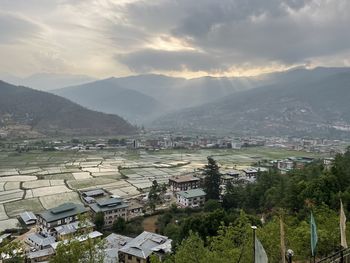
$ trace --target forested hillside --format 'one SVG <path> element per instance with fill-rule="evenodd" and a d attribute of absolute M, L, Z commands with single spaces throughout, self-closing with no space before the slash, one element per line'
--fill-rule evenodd
<path fill-rule="evenodd" d="M 340 199 L 342 199 L 347 215 L 350 207 L 350 149 L 343 155 L 338 155 L 335 159 L 333 167 L 329 170 L 324 167 L 321 162 L 316 162 L 307 166 L 303 169 L 292 171 L 285 175 L 280 174 L 273 170 L 259 174 L 256 183 L 245 185 L 237 183 L 229 185 L 221 203 L 215 200 L 208 200 L 202 213 L 189 210 L 180 210 L 175 207 L 167 213 L 159 217 L 158 226 L 161 233 L 173 238 L 177 251 L 164 262 L 174 262 L 178 263 L 193 262 L 205 263 L 210 262 L 224 263 L 235 262 L 247 263 L 252 262 L 252 232 L 251 225 L 258 225 L 257 234 L 267 253 L 270 262 L 281 262 L 280 220 L 282 220 L 285 232 L 284 237 L 286 247 L 292 249 L 295 254 L 294 259 L 303 262 L 308 262 L 310 255 L 310 211 L 314 213 L 318 231 L 317 258 L 321 258 L 340 249 L 339 211 Z M 349 230 L 346 236 L 350 237 Z"/>
<path fill-rule="evenodd" d="M 106 114 L 89 110 L 81 106 L 61 97 L 44 92 L 31 89 L 26 87 L 16 86 L 0 81 L 0 126 L 5 127 L 8 125 L 26 125 L 42 134 L 51 135 L 97 135 L 120 134 L 127 134 L 135 132 L 136 128 L 120 117 L 116 115 Z"/>

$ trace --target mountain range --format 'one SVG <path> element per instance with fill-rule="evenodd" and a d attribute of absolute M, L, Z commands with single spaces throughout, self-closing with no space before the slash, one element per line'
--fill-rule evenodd
<path fill-rule="evenodd" d="M 329 137 L 348 136 L 350 131 L 350 68 L 317 68 L 312 70 L 299 69 L 267 76 L 263 82 L 269 84 L 252 89 L 238 92 L 217 100 L 198 106 L 171 113 L 161 117 L 152 124 L 155 128 L 206 131 L 214 132 L 216 131 L 231 132 L 238 134 L 267 135 L 294 135 L 298 136 L 313 135 Z"/>
<path fill-rule="evenodd" d="M 16 86 L 0 81 L 0 128 L 6 129 L 11 126 L 15 130 L 17 125 L 26 126 L 42 135 L 109 135 L 130 134 L 136 132 L 136 128 L 120 117 L 118 116 L 89 110 L 64 98 L 45 92 L 32 89 L 20 86 Z"/>
<path fill-rule="evenodd" d="M 146 124 L 167 113 L 186 108 L 200 105 L 228 95 L 241 90 L 252 88 L 256 84 L 256 80 L 252 79 L 238 78 L 220 78 L 206 77 L 191 79 L 177 78 L 160 75 L 142 75 L 119 78 L 110 78 L 76 86 L 68 87 L 52 91 L 54 93 L 69 99 L 91 109 L 120 115 L 133 123 L 142 124 Z"/>

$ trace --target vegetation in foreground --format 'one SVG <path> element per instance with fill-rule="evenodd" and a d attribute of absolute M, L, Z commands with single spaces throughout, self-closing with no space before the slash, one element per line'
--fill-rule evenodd
<path fill-rule="evenodd" d="M 266 250 L 270 262 L 281 262 L 280 223 L 282 219 L 285 233 L 285 244 L 295 252 L 294 259 L 301 262 L 308 261 L 310 257 L 310 232 L 309 217 L 312 210 L 316 220 L 318 231 L 317 257 L 322 258 L 340 249 L 339 210 L 340 198 L 345 205 L 345 212 L 349 212 L 350 198 L 350 147 L 345 154 L 336 156 L 333 167 L 329 170 L 318 162 L 311 164 L 300 170 L 294 170 L 285 175 L 281 175 L 273 170 L 259 174 L 255 184 L 234 184 L 228 185 L 222 203 L 217 200 L 208 200 L 203 212 L 199 213 L 186 215 L 174 209 L 159 217 L 158 224 L 160 233 L 168 236 L 174 240 L 175 249 L 174 254 L 165 259 L 166 263 L 174 262 L 178 263 L 187 262 L 238 262 L 245 263 L 252 262 L 252 234 L 251 225 L 258 225 L 257 235 Z M 206 168 L 213 165 L 209 158 L 209 164 Z M 157 262 L 157 258 L 153 258 L 153 262 Z M 214 174 L 207 173 L 208 177 Z"/>

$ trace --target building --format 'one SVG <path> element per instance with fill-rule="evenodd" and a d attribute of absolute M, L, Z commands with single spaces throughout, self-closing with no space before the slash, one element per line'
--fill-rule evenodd
<path fill-rule="evenodd" d="M 198 188 L 200 185 L 200 179 L 196 177 L 190 175 L 186 175 L 184 176 L 176 176 L 169 178 L 169 185 L 171 190 L 175 192 L 176 191 L 183 191 L 187 190 L 194 189 Z"/>
<path fill-rule="evenodd" d="M 83 205 L 71 203 L 64 203 L 64 204 L 37 214 L 37 222 L 38 232 L 44 235 L 44 236 L 49 235 L 56 235 L 56 231 L 55 228 L 59 226 L 68 224 L 74 222 L 78 220 L 78 216 L 85 213 L 89 211 L 88 208 L 84 207 Z"/>
<path fill-rule="evenodd" d="M 26 241 L 27 243 L 35 248 L 35 249 L 40 250 L 50 247 L 50 245 L 56 242 L 55 237 L 51 236 L 43 236 L 38 233 L 31 233 L 27 235 Z"/>
<path fill-rule="evenodd" d="M 24 224 L 28 226 L 36 224 L 37 218 L 34 214 L 33 212 L 29 212 L 25 211 L 26 212 L 21 213 L 19 216 L 21 220 Z"/>
<path fill-rule="evenodd" d="M 177 204 L 181 206 L 182 207 L 191 207 L 193 208 L 202 206 L 205 202 L 205 198 L 206 194 L 202 189 L 198 188 L 199 189 L 193 189 L 185 191 L 181 191 L 177 193 Z"/>
<path fill-rule="evenodd" d="M 75 233 L 79 230 L 80 233 L 87 233 L 92 231 L 94 226 L 94 224 L 92 222 L 88 221 L 86 221 L 83 223 L 79 221 L 76 221 L 71 223 L 63 225 L 62 225 L 55 227 L 55 229 L 56 235 L 58 240 L 67 240 L 72 238 Z"/>
<path fill-rule="evenodd" d="M 94 203 L 89 205 L 94 215 L 95 215 L 101 211 L 104 215 L 104 220 L 105 226 L 112 226 L 115 220 L 119 217 L 121 217 L 127 220 L 127 214 L 128 204 L 124 202 L 121 198 L 110 198 L 108 199 L 98 200 Z"/>
<path fill-rule="evenodd" d="M 131 202 L 128 207 L 127 210 L 127 215 L 128 219 L 135 218 L 133 217 L 138 217 L 143 215 L 143 211 L 144 207 L 143 205 L 137 202 Z"/>
<path fill-rule="evenodd" d="M 237 180 L 237 178 L 232 176 L 226 175 L 222 175 L 221 178 L 221 185 L 227 185 L 230 181 L 231 183 L 236 180 Z"/>
<path fill-rule="evenodd" d="M 53 256 L 55 252 L 53 248 L 51 247 L 49 247 L 44 249 L 36 251 L 31 251 L 26 255 L 27 260 L 26 262 L 34 263 L 35 262 L 47 262 L 49 261 L 51 256 Z"/>
<path fill-rule="evenodd" d="M 258 170 L 253 168 L 246 168 L 248 169 L 243 169 L 243 171 L 247 178 L 248 177 L 256 177 L 258 173 Z"/>
<path fill-rule="evenodd" d="M 118 256 L 119 250 L 132 240 L 132 238 L 125 236 L 113 233 L 112 233 L 104 239 L 104 257 L 103 262 L 106 263 L 115 263 L 119 262 Z"/>
<path fill-rule="evenodd" d="M 163 236 L 150 232 L 144 231 L 144 232 L 126 244 L 126 245 L 119 249 L 119 262 L 124 263 L 149 263 L 149 258 L 151 254 L 157 255 L 161 259 L 165 253 L 171 253 L 171 244 L 172 240 L 165 236 Z"/>
<path fill-rule="evenodd" d="M 106 195 L 106 192 L 102 189 L 92 189 L 94 190 L 90 190 L 81 192 L 82 197 L 86 203 L 90 204 L 95 202 L 95 198 L 97 198 L 102 197 Z"/>

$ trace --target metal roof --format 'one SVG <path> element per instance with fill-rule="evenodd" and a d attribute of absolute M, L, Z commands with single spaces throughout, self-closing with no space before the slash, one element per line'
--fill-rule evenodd
<path fill-rule="evenodd" d="M 29 252 L 27 256 L 30 259 L 35 259 L 37 258 L 49 256 L 54 254 L 55 252 L 53 248 L 51 247 L 48 248 L 32 252 Z"/>
<path fill-rule="evenodd" d="M 32 233 L 28 235 L 27 238 L 28 239 L 32 242 L 39 246 L 45 247 L 50 245 L 51 244 L 55 243 L 55 238 L 52 236 L 45 237 L 37 233 Z"/>
<path fill-rule="evenodd" d="M 88 208 L 85 208 L 83 205 L 71 203 L 65 203 L 57 207 L 50 209 L 37 214 L 41 217 L 47 222 L 51 222 L 59 220 L 67 217 L 74 216 L 78 214 L 81 214 L 88 211 Z"/>
<path fill-rule="evenodd" d="M 179 195 L 187 199 L 190 198 L 201 197 L 206 195 L 206 194 L 202 189 L 198 188 L 196 189 L 192 189 L 184 191 L 181 191 L 176 194 Z"/>
<path fill-rule="evenodd" d="M 171 244 L 172 240 L 165 236 L 163 236 L 149 232 L 145 231 L 132 240 L 119 250 L 120 252 L 135 256 L 141 258 L 145 259 L 149 257 L 154 251 L 158 251 L 171 252 Z"/>
<path fill-rule="evenodd" d="M 33 224 L 35 223 L 37 219 L 33 212 L 30 212 L 26 211 L 24 212 L 19 215 L 23 221 L 26 225 Z"/>
<path fill-rule="evenodd" d="M 116 209 L 127 208 L 128 206 L 122 199 L 116 198 L 110 198 L 108 199 L 100 200 L 95 203 L 89 205 L 92 210 L 97 213 L 98 212 L 103 212 L 112 210 Z"/>
<path fill-rule="evenodd" d="M 106 194 L 104 193 L 106 192 L 102 189 L 94 189 L 96 190 L 91 190 L 82 192 L 83 195 L 88 197 L 92 197 L 102 195 Z"/>

